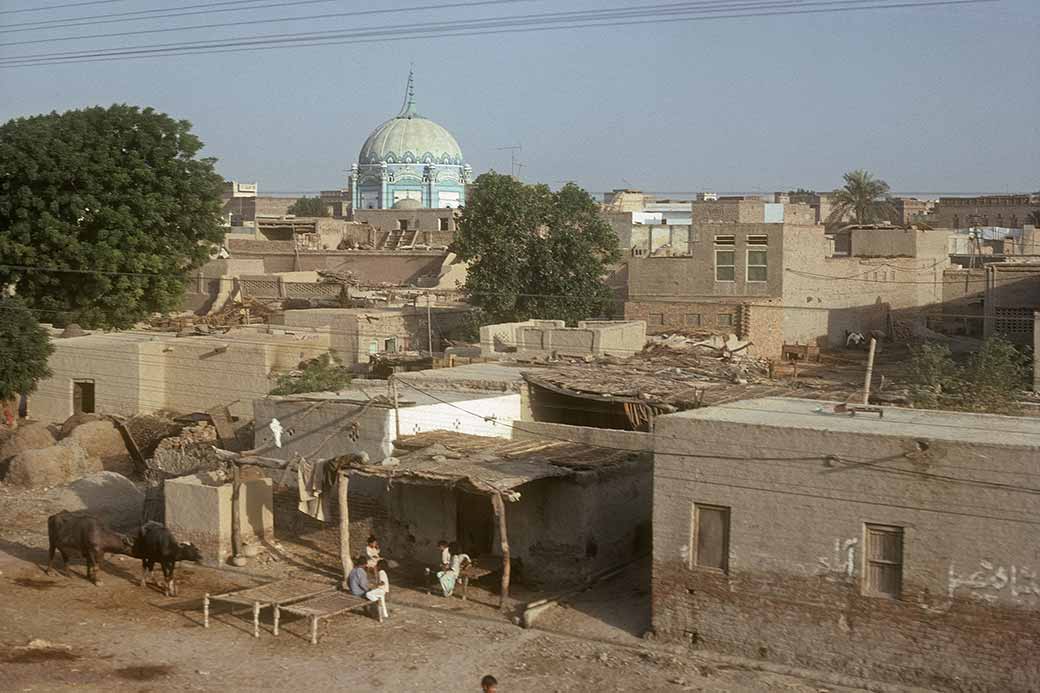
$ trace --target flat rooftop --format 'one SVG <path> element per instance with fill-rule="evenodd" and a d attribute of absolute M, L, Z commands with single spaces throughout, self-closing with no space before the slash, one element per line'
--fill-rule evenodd
<path fill-rule="evenodd" d="M 734 402 L 671 414 L 668 418 L 676 417 L 755 425 L 764 427 L 867 434 L 886 436 L 927 438 L 961 442 L 1011 446 L 1040 447 L 1040 418 L 883 407 L 884 416 L 866 412 L 854 415 L 834 412 L 835 402 L 778 397 L 771 397 Z"/>
<path fill-rule="evenodd" d="M 451 390 L 428 390 L 424 387 L 422 392 L 402 385 L 399 389 L 398 403 L 400 407 L 424 406 L 448 403 L 453 404 L 506 396 L 520 396 L 516 393 L 504 392 L 482 392 Z M 360 405 L 378 397 L 386 398 L 386 401 L 377 403 L 378 406 L 393 407 L 392 402 L 386 386 L 370 386 L 366 385 L 336 392 L 318 392 L 272 397 L 272 399 L 287 401 L 326 401 Z"/>

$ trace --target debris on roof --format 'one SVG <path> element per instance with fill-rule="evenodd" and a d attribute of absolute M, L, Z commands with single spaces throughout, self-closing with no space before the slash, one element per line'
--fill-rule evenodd
<path fill-rule="evenodd" d="M 516 501 L 520 495 L 508 493 L 522 485 L 541 478 L 563 477 L 615 468 L 624 464 L 650 460 L 647 453 L 617 450 L 568 441 L 552 440 L 510 440 L 443 431 L 431 431 L 401 438 L 395 441 L 396 464 L 362 464 L 351 460 L 350 469 L 353 474 L 424 484 L 459 486 L 469 491 L 486 494 L 504 493 Z"/>

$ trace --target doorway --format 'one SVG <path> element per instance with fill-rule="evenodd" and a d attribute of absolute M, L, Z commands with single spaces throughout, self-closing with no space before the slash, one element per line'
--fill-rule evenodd
<path fill-rule="evenodd" d="M 93 380 L 78 380 L 73 382 L 73 389 L 72 402 L 74 414 L 95 413 L 95 384 Z"/>
<path fill-rule="evenodd" d="M 486 495 L 456 491 L 457 526 L 457 539 L 461 550 L 474 558 L 483 555 L 491 555 L 494 538 L 494 520 L 490 497 Z"/>

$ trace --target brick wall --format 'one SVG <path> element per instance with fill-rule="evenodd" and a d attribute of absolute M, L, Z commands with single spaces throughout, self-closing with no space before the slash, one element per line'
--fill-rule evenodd
<path fill-rule="evenodd" d="M 790 404 L 798 412 L 774 411 L 765 399 L 740 404 L 752 410 L 747 419 L 727 420 L 729 413 L 687 413 L 657 417 L 654 496 L 653 625 L 660 638 L 690 641 L 695 647 L 847 674 L 956 691 L 1036 691 L 1040 683 L 1040 551 L 1035 540 L 1040 497 L 1005 484 L 1020 474 L 1036 475 L 1038 448 L 1024 439 L 1040 441 L 1040 433 L 971 435 L 955 432 L 964 427 L 1029 430 L 1029 425 L 1011 417 L 887 411 L 884 419 L 837 417 L 842 426 L 823 431 L 835 417 L 813 412 L 816 403 Z M 902 527 L 902 587 L 898 598 L 865 596 L 865 522 Z M 695 503 L 729 508 L 727 571 L 690 566 L 696 548 L 693 515 Z M 976 483 L 948 481 L 952 476 Z"/>
<path fill-rule="evenodd" d="M 999 195 L 967 198 L 941 197 L 933 210 L 929 223 L 934 226 L 949 228 L 967 228 L 971 226 L 998 226 L 1021 228 L 1026 221 L 1030 212 L 1040 208 L 1040 196 L 1020 195 Z"/>

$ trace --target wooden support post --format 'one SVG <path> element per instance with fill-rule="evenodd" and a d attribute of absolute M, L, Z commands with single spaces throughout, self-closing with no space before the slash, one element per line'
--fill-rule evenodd
<path fill-rule="evenodd" d="M 253 633 L 255 638 L 260 638 L 259 626 L 260 606 L 260 602 L 254 600 L 252 608 L 254 633 Z"/>
<path fill-rule="evenodd" d="M 497 522 L 503 563 L 501 583 L 500 609 L 505 610 L 508 598 L 510 575 L 510 556 L 504 502 L 500 493 L 494 493 L 491 498 L 493 509 Z"/>
<path fill-rule="evenodd" d="M 338 477 L 337 493 L 339 516 L 340 542 L 340 556 L 343 572 L 343 578 L 342 589 L 348 589 L 347 581 L 350 573 L 354 567 L 350 549 L 349 522 L 348 496 L 349 486 L 349 472 L 341 470 Z"/>
<path fill-rule="evenodd" d="M 316 645 L 318 640 L 317 636 L 318 624 L 318 617 L 313 615 L 310 618 L 310 641 L 312 645 Z"/>
<path fill-rule="evenodd" d="M 205 593 L 203 601 L 203 624 L 204 628 L 209 628 L 210 604 L 210 598 L 209 593 Z"/>
<path fill-rule="evenodd" d="M 401 437 L 400 424 L 400 418 L 398 400 L 398 388 L 395 374 L 390 376 L 390 383 L 392 391 L 392 396 L 394 408 L 395 434 L 395 440 L 399 440 Z"/>
<path fill-rule="evenodd" d="M 277 636 L 279 634 L 280 612 L 280 608 L 278 603 L 274 603 L 272 606 L 273 610 L 273 635 Z"/>
<path fill-rule="evenodd" d="M 869 404 L 869 400 L 875 355 L 876 345 L 876 339 L 872 336 L 869 343 L 869 348 L 867 364 L 865 376 L 862 404 L 866 405 Z"/>
<path fill-rule="evenodd" d="M 232 510 L 231 514 L 232 530 L 232 558 L 241 555 L 241 521 L 240 504 L 241 482 L 241 474 L 240 465 L 236 463 L 232 463 L 233 472 L 232 491 Z"/>

